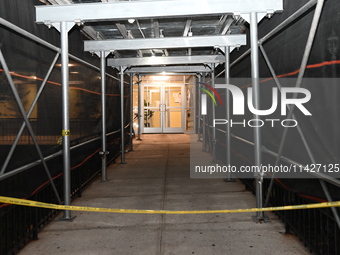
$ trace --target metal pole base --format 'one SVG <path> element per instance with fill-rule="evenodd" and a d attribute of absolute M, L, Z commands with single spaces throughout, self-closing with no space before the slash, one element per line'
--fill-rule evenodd
<path fill-rule="evenodd" d="M 253 218 L 252 219 L 254 222 L 262 224 L 263 223 L 271 222 L 270 218 L 266 215 L 263 216 L 265 217 L 259 217 L 256 215 L 251 217 Z"/>
<path fill-rule="evenodd" d="M 120 162 L 120 164 L 127 164 L 127 162 Z"/>
<path fill-rule="evenodd" d="M 109 182 L 107 179 L 105 180 L 100 180 L 100 183 L 105 183 Z"/>
<path fill-rule="evenodd" d="M 75 216 L 68 218 L 63 217 L 58 220 L 60 221 L 73 222 L 73 220 L 77 217 Z"/>

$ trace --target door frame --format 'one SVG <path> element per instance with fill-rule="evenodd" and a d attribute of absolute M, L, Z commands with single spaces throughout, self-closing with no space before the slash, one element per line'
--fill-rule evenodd
<path fill-rule="evenodd" d="M 157 84 L 149 83 L 140 84 L 142 92 L 141 95 L 142 108 L 140 122 L 139 124 L 141 128 L 141 133 L 185 133 L 185 92 L 185 83 L 172 84 L 174 83 L 165 83 Z M 180 105 L 181 113 L 181 127 L 171 128 L 165 127 L 166 120 L 165 119 L 166 115 L 164 109 L 165 99 L 165 95 L 166 87 L 180 87 L 181 93 L 181 107 Z M 145 97 L 144 96 L 145 87 L 156 87 L 160 89 L 160 99 L 161 99 L 159 108 L 160 110 L 160 116 L 161 120 L 160 127 L 154 128 L 144 126 L 144 114 L 145 110 L 144 101 Z M 152 108 L 156 109 L 159 107 L 154 107 Z"/>

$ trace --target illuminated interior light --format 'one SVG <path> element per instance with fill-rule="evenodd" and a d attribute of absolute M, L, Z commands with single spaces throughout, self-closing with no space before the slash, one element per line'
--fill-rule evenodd
<path fill-rule="evenodd" d="M 164 75 L 164 74 L 161 76 L 152 76 L 152 79 L 155 80 L 162 81 L 167 80 L 171 77 L 167 76 Z"/>
<path fill-rule="evenodd" d="M 71 67 L 75 66 L 75 64 L 70 64 L 69 62 L 68 66 Z M 56 66 L 61 67 L 61 64 L 56 64 Z"/>

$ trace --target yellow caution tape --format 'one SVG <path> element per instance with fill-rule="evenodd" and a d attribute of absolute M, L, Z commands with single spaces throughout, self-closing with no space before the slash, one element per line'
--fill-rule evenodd
<path fill-rule="evenodd" d="M 62 136 L 70 136 L 70 130 L 62 130 Z"/>
<path fill-rule="evenodd" d="M 33 207 L 37 207 L 53 209 L 78 211 L 97 212 L 123 213 L 138 214 L 218 214 L 233 213 L 250 212 L 271 211 L 294 210 L 302 209 L 325 208 L 336 207 L 340 207 L 340 201 L 309 204 L 286 206 L 275 207 L 259 208 L 243 209 L 225 210 L 212 210 L 196 211 L 198 210 L 190 211 L 181 211 L 159 210 L 147 210 L 125 209 L 101 208 L 74 206 L 59 205 L 34 201 L 30 200 L 20 199 L 8 197 L 4 197 L 0 196 L 0 203 L 13 204 Z"/>

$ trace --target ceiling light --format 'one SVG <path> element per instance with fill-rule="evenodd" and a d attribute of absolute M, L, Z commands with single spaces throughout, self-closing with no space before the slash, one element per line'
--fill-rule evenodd
<path fill-rule="evenodd" d="M 131 24 L 135 22 L 135 19 L 128 19 L 128 22 Z"/>
<path fill-rule="evenodd" d="M 74 64 L 70 64 L 69 62 L 68 67 L 72 67 L 76 65 Z M 56 66 L 61 67 L 63 65 L 61 64 L 56 64 Z"/>
<path fill-rule="evenodd" d="M 152 76 L 152 79 L 155 80 L 162 81 L 167 80 L 171 77 L 167 76 L 163 76 L 165 75 L 161 76 Z"/>

